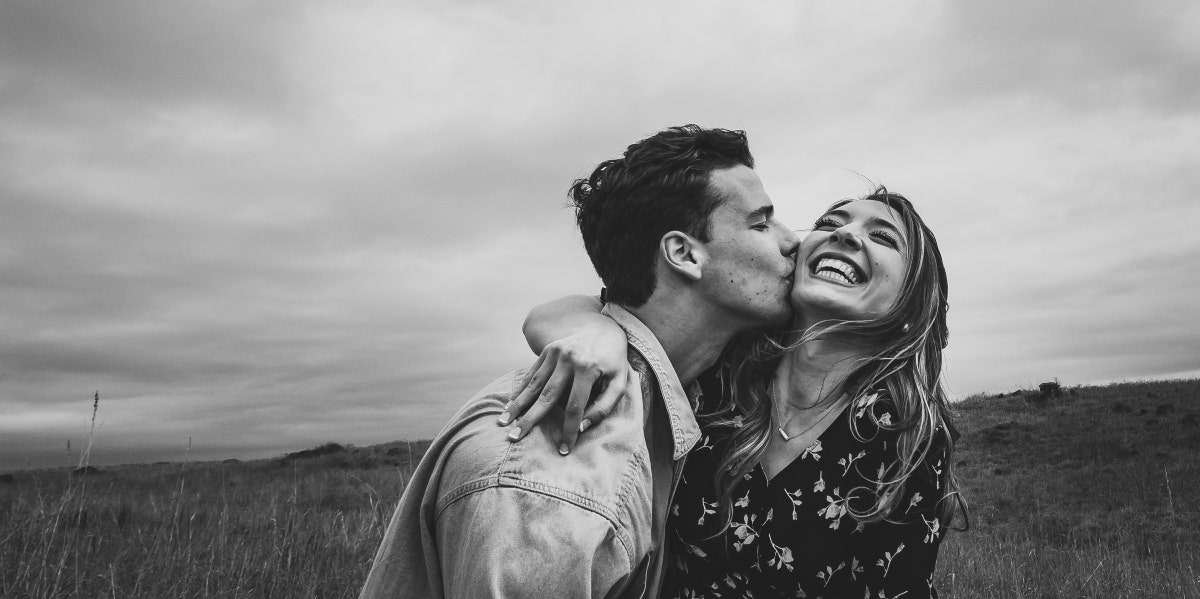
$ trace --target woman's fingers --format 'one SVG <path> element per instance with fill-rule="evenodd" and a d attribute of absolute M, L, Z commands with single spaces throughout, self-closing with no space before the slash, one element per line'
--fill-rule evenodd
<path fill-rule="evenodd" d="M 635 379 L 632 369 L 625 359 L 597 359 L 598 353 L 580 343 L 580 339 L 568 338 L 547 345 L 524 377 L 520 390 L 505 407 L 497 422 L 501 426 L 512 425 L 508 436 L 511 441 L 520 440 L 549 413 L 557 402 L 565 400 L 564 418 L 559 438 L 559 453 L 565 455 L 573 450 L 580 434 L 601 421 L 611 412 Z M 589 404 L 594 392 L 599 395 Z"/>
<path fill-rule="evenodd" d="M 535 375 L 540 369 L 543 364 L 546 360 L 546 351 L 537 356 L 537 358 L 533 364 L 528 368 L 522 382 L 521 389 L 523 390 L 529 386 Z"/>
<path fill-rule="evenodd" d="M 545 415 L 554 405 L 557 400 L 571 384 L 572 374 L 570 368 L 565 368 L 560 364 L 552 370 L 554 371 L 536 396 L 536 401 L 515 421 L 508 435 L 509 441 L 516 441 L 522 439 Z M 547 360 L 545 364 L 550 364 L 551 360 Z M 538 380 L 536 375 L 534 381 Z"/>
<path fill-rule="evenodd" d="M 626 392 L 630 389 L 632 381 L 632 368 L 627 367 L 623 374 L 609 380 L 602 391 L 596 399 L 585 411 L 579 426 L 579 432 L 583 432 L 600 422 L 610 414 L 619 401 L 624 398 Z"/>
<path fill-rule="evenodd" d="M 594 370 L 588 370 L 577 375 L 573 380 L 571 392 L 566 405 L 562 431 L 560 437 L 559 454 L 566 455 L 574 448 L 580 429 L 580 423 L 599 376 L 598 372 Z"/>
<path fill-rule="evenodd" d="M 524 379 L 521 390 L 509 401 L 497 422 L 499 426 L 507 426 L 516 417 L 522 416 L 539 395 L 552 374 L 554 360 L 546 360 L 546 352 L 543 352 L 529 369 Z"/>

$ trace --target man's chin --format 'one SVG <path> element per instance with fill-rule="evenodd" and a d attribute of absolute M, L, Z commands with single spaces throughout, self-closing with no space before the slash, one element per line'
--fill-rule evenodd
<path fill-rule="evenodd" d="M 785 303 L 771 317 L 765 325 L 773 328 L 790 324 L 796 319 L 796 312 L 790 304 Z"/>

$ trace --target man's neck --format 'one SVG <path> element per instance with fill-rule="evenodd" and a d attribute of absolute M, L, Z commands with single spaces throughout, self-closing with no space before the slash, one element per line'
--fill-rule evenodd
<path fill-rule="evenodd" d="M 718 318 L 705 310 L 701 302 L 695 302 L 687 295 L 660 296 L 656 295 L 643 305 L 635 308 L 624 307 L 639 319 L 655 336 L 666 353 L 681 383 L 687 388 L 703 371 L 715 364 L 725 346 L 737 331 L 729 328 L 726 319 Z"/>

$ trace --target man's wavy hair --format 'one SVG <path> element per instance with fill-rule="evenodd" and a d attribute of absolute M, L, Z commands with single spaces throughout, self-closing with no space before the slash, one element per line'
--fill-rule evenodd
<path fill-rule="evenodd" d="M 711 215 L 722 200 L 708 185 L 712 171 L 743 165 L 753 168 L 754 164 L 744 131 L 705 128 L 689 124 L 669 128 L 629 146 L 622 157 L 601 162 L 589 177 L 576 180 L 568 192 L 588 255 L 607 289 L 607 300 L 634 308 L 644 304 L 655 290 L 655 257 L 660 240 L 669 231 L 680 231 L 708 242 Z"/>
<path fill-rule="evenodd" d="M 734 487 L 760 460 L 777 425 L 771 389 L 775 369 L 784 353 L 815 339 L 839 339 L 869 348 L 843 384 L 852 401 L 877 392 L 892 402 L 899 416 L 898 422 L 882 422 L 872 413 L 872 429 L 896 433 L 896 457 L 878 476 L 875 489 L 847 490 L 859 500 L 847 505 L 849 514 L 860 523 L 891 519 L 909 478 L 936 452 L 944 451 L 946 458 L 938 475 L 939 500 L 938 518 L 942 527 L 949 527 L 957 514 L 963 515 L 963 528 L 969 526 L 966 503 L 960 493 L 955 471 L 955 440 L 958 436 L 941 379 L 943 350 L 948 341 L 948 281 L 935 236 L 905 197 L 880 187 L 860 200 L 883 202 L 897 214 L 910 240 L 903 285 L 893 306 L 880 317 L 864 320 L 833 320 L 820 322 L 799 333 L 799 340 L 787 346 L 780 343 L 781 334 L 748 333 L 740 336 L 724 350 L 720 372 L 722 395 L 733 399 L 699 418 L 704 425 L 733 428 L 713 481 L 720 498 L 719 512 L 728 528 Z M 857 425 L 858 419 L 850 418 L 853 436 L 866 440 Z M 843 200 L 830 207 L 831 211 L 854 200 Z"/>

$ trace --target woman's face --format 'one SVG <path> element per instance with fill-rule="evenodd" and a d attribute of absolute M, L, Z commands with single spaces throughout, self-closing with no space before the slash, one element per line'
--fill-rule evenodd
<path fill-rule="evenodd" d="M 871 200 L 856 200 L 825 213 L 816 223 L 813 229 L 801 242 L 791 300 L 798 322 L 803 328 L 826 319 L 859 320 L 881 316 L 895 303 L 903 286 L 909 248 L 907 232 L 899 214 L 882 202 Z"/>

